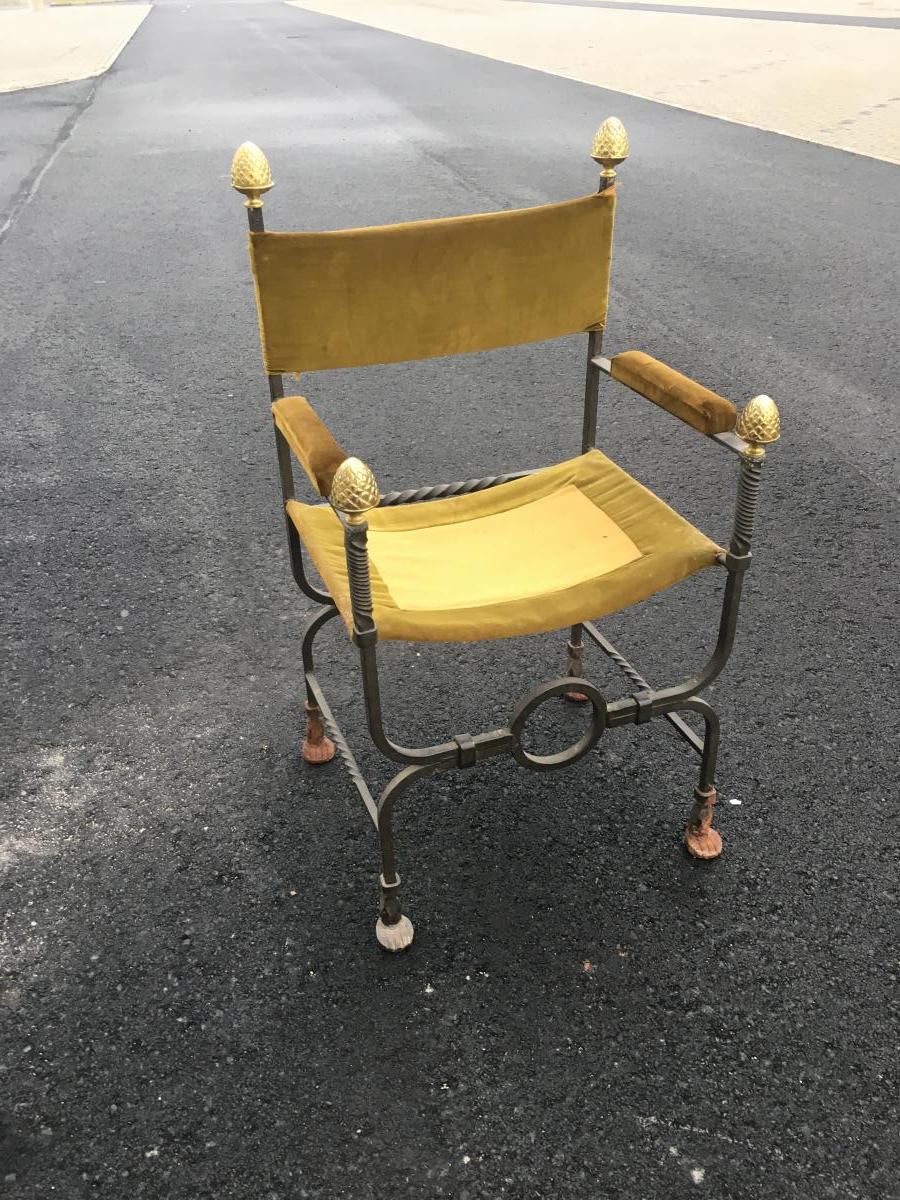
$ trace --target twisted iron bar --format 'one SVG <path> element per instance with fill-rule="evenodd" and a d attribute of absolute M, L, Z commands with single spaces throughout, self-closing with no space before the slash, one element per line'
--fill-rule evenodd
<path fill-rule="evenodd" d="M 367 627 L 372 622 L 373 605 L 367 546 L 367 525 L 349 526 L 346 535 L 346 548 L 351 604 L 354 620 L 358 628 Z"/>
<path fill-rule="evenodd" d="M 379 507 L 392 506 L 466 494 L 483 490 L 530 475 L 534 472 L 529 470 L 423 487 L 388 493 L 381 497 Z"/>
<path fill-rule="evenodd" d="M 651 685 L 641 674 L 616 648 L 613 644 L 608 642 L 602 647 L 604 651 L 611 660 L 619 669 L 625 675 L 642 690 L 651 690 Z"/>
<path fill-rule="evenodd" d="M 377 829 L 378 821 L 378 812 L 376 804 L 354 756 L 324 696 L 316 678 L 308 673 L 307 683 L 315 698 L 315 702 L 321 714 L 322 720 L 329 735 L 335 744 L 337 750 Z"/>
<path fill-rule="evenodd" d="M 736 554 L 746 554 L 750 547 L 758 504 L 762 463 L 762 459 L 744 455 L 741 459 L 739 480 L 732 540 L 732 552 Z"/>

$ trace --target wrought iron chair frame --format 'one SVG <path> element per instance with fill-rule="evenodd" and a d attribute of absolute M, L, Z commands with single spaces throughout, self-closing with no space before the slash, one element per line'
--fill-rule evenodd
<path fill-rule="evenodd" d="M 590 620 L 570 627 L 565 675 L 538 685 L 520 701 L 507 725 L 475 735 L 461 734 L 431 746 L 409 747 L 396 743 L 385 730 L 377 663 L 378 638 L 370 585 L 365 512 L 345 512 L 332 501 L 332 507 L 343 526 L 353 618 L 352 639 L 358 651 L 368 728 L 374 744 L 388 760 L 402 765 L 376 800 L 333 713 L 315 671 L 313 644 L 318 632 L 339 612 L 331 596 L 314 584 L 306 573 L 301 540 L 285 506 L 296 497 L 290 445 L 276 425 L 275 437 L 291 567 L 297 586 L 321 608 L 307 621 L 301 648 L 306 690 L 307 732 L 304 757 L 311 762 L 329 761 L 337 749 L 378 833 L 381 861 L 378 941 L 388 950 L 402 950 L 413 941 L 413 925 L 402 912 L 393 836 L 393 809 L 398 798 L 415 782 L 439 770 L 468 769 L 491 757 L 508 753 L 529 770 L 549 771 L 575 763 L 594 747 L 605 730 L 664 717 L 700 757 L 699 776 L 685 834 L 686 848 L 698 858 L 715 858 L 721 851 L 721 839 L 712 825 L 720 725 L 716 711 L 700 694 L 723 670 L 733 648 L 744 576 L 751 563 L 751 545 L 766 444 L 779 436 L 778 410 L 767 396 L 749 401 L 734 431 L 705 435 L 739 459 L 736 508 L 729 546 L 716 561 L 727 572 L 717 637 L 712 655 L 695 675 L 672 686 L 656 689 Z M 537 755 L 526 750 L 520 737 L 529 715 L 554 695 L 591 705 L 590 726 L 577 742 L 553 755 Z M 602 356 L 603 331 L 589 332 L 581 452 L 596 446 L 601 378 L 613 374 L 610 360 Z M 379 507 L 412 504 L 489 489 L 534 473 L 527 470 L 392 492 L 379 497 Z M 585 634 L 638 689 L 610 703 L 583 674 Z M 593 158 L 603 165 L 599 191 L 614 185 L 617 167 L 628 155 L 627 135 L 613 117 L 603 124 L 595 140 Z M 273 185 L 265 158 L 259 152 L 264 168 L 258 179 L 231 181 L 245 196 L 250 231 L 264 232 L 261 195 Z M 267 374 L 272 402 L 285 396 L 282 374 Z M 694 711 L 703 719 L 705 735 L 701 738 L 680 714 Z"/>

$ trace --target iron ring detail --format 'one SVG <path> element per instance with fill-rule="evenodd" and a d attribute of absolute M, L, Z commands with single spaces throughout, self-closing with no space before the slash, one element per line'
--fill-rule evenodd
<path fill-rule="evenodd" d="M 586 755 L 596 744 L 607 725 L 607 703 L 599 690 L 586 680 L 578 677 L 565 677 L 540 686 L 524 698 L 515 709 L 509 728 L 514 741 L 510 751 L 519 764 L 535 771 L 549 771 L 573 764 Z M 579 740 L 563 750 L 550 755 L 538 755 L 525 750 L 521 743 L 521 734 L 530 715 L 546 700 L 570 691 L 576 691 L 586 696 L 592 705 L 591 721 L 588 728 Z"/>

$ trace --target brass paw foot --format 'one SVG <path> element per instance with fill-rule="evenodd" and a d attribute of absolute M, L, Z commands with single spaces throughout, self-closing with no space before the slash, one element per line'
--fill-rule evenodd
<path fill-rule="evenodd" d="M 325 733 L 319 708 L 307 701 L 305 705 L 307 720 L 307 728 L 306 735 L 301 748 L 301 754 L 304 761 L 314 765 L 327 763 L 334 757 L 336 750 L 334 743 Z"/>
<path fill-rule="evenodd" d="M 684 843 L 689 853 L 696 858 L 706 860 L 718 857 L 724 851 L 721 837 L 717 830 L 712 827 L 714 805 L 717 801 L 717 791 L 712 787 L 707 790 L 695 789 L 695 801 L 684 837 Z"/>

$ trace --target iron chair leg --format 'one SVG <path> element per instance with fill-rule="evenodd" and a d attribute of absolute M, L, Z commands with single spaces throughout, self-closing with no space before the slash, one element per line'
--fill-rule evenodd
<path fill-rule="evenodd" d="M 603 330 L 596 330 L 588 333 L 588 344 L 585 383 L 582 438 L 581 450 L 583 454 L 595 447 L 597 435 L 597 422 L 601 372 L 594 360 L 602 353 L 603 341 Z M 577 624 L 572 626 L 567 647 L 567 662 L 566 675 L 573 677 L 582 677 L 583 644 L 583 625 Z M 564 699 L 573 703 L 586 704 L 589 698 L 586 694 L 576 691 L 564 692 Z M 601 178 L 600 191 L 604 190 L 613 180 L 608 178 Z"/>
<path fill-rule="evenodd" d="M 351 459 L 344 463 L 336 474 L 332 489 L 332 504 L 345 520 L 345 547 L 355 641 L 359 649 L 368 722 L 380 731 L 380 716 L 373 721 L 373 707 L 380 714 L 374 653 L 377 636 L 374 618 L 367 548 L 367 524 L 364 514 L 378 502 L 379 493 L 373 476 L 366 466 Z M 392 823 L 393 805 L 397 796 L 419 777 L 434 768 L 429 764 L 416 764 L 405 767 L 392 778 L 381 795 L 374 814 L 381 852 L 382 868 L 380 879 L 380 911 L 375 930 L 377 941 L 387 951 L 398 952 L 409 947 L 413 941 L 414 929 L 410 919 L 402 914 L 399 895 L 400 879 L 396 869 Z M 380 749 L 399 752 L 383 736 L 374 738 Z M 342 488 L 347 495 L 341 503 Z"/>
<path fill-rule="evenodd" d="M 381 852 L 380 898 L 379 917 L 376 923 L 376 939 L 386 951 L 398 952 L 407 948 L 413 943 L 414 928 L 409 918 L 402 914 L 400 899 L 400 877 L 397 873 L 393 840 L 393 805 L 396 797 L 420 776 L 430 773 L 431 768 L 420 766 L 408 766 L 395 775 L 387 785 L 379 801 L 377 826 Z"/>
<path fill-rule="evenodd" d="M 301 749 L 301 754 L 304 761 L 312 765 L 321 765 L 333 760 L 336 750 L 334 742 L 326 735 L 321 711 L 307 681 L 305 708 L 306 725 L 305 734 Z M 307 624 L 302 641 L 302 657 L 305 679 L 314 672 L 313 645 L 315 637 L 319 630 L 337 611 L 331 607 L 315 614 Z"/>
<path fill-rule="evenodd" d="M 334 757 L 336 750 L 334 742 L 326 735 L 322 719 L 321 709 L 312 701 L 308 698 L 304 704 L 306 723 L 305 735 L 301 748 L 301 755 L 304 761 L 312 765 L 321 765 L 331 761 Z"/>
<path fill-rule="evenodd" d="M 739 479 L 734 524 L 728 554 L 724 557 L 730 573 L 723 609 L 720 639 L 727 660 L 736 624 L 743 572 L 750 563 L 750 549 L 758 500 L 762 462 L 765 456 L 764 446 L 779 436 L 780 426 L 777 410 L 768 397 L 756 397 L 747 404 L 738 423 L 738 433 L 748 441 L 741 454 Z M 717 801 L 714 777 L 719 738 L 719 721 L 713 709 L 695 695 L 688 706 L 704 715 L 705 731 L 700 778 L 684 839 L 688 851 L 698 859 L 717 858 L 722 852 L 722 837 L 712 828 L 713 807 Z"/>
<path fill-rule="evenodd" d="M 685 846 L 691 855 L 700 859 L 710 859 L 720 856 L 723 848 L 721 836 L 713 826 L 713 807 L 717 802 L 717 792 L 714 781 L 719 739 L 719 720 L 717 714 L 706 702 L 697 700 L 695 709 L 701 712 L 705 725 L 699 782 L 694 792 L 694 801 L 684 836 Z"/>
<path fill-rule="evenodd" d="M 580 623 L 571 627 L 570 638 L 567 644 L 567 657 L 566 676 L 580 678 L 583 674 L 583 654 L 584 650 L 583 633 L 583 627 Z M 564 699 L 573 703 L 583 704 L 588 702 L 589 698 L 586 694 L 574 690 L 564 693 Z"/>
<path fill-rule="evenodd" d="M 307 697 L 305 703 L 305 734 L 301 749 L 303 761 L 313 765 L 321 765 L 333 760 L 336 750 L 334 743 L 325 733 L 321 712 L 307 683 Z M 306 595 L 321 604 L 331 605 L 331 598 L 308 581 L 304 571 L 299 536 L 286 512 L 285 518 L 292 571 L 297 584 Z M 294 496 L 294 483 L 290 450 L 284 437 L 276 426 L 275 436 L 283 503 L 287 504 Z M 330 606 L 325 613 L 316 613 L 308 624 L 303 636 L 302 651 L 305 673 L 313 672 L 312 644 L 319 627 L 337 611 Z M 264 232 L 264 224 L 260 194 L 271 186 L 271 182 L 261 188 L 242 189 L 247 196 L 248 223 L 251 232 Z M 273 402 L 284 396 L 283 380 L 281 374 L 269 374 L 268 379 L 270 396 Z"/>

